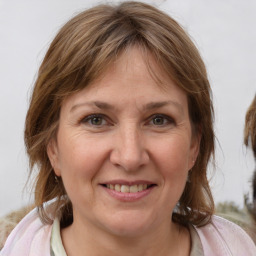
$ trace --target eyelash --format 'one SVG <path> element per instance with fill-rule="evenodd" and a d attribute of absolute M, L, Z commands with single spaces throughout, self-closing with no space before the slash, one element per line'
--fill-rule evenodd
<path fill-rule="evenodd" d="M 176 124 L 175 123 L 174 119 L 169 116 L 162 114 L 155 114 L 151 116 L 148 120 L 149 120 L 148 123 L 152 122 L 153 120 L 159 118 L 157 119 L 161 118 L 164 122 L 163 124 L 159 124 L 159 125 L 153 123 L 152 125 L 155 126 L 159 126 L 161 127 L 172 124 Z"/>
<path fill-rule="evenodd" d="M 103 126 L 108 125 L 107 123 L 106 116 L 102 114 L 92 114 L 88 116 L 82 118 L 79 123 L 85 124 L 89 124 L 89 125 L 97 127 L 97 126 L 99 127 Z M 95 118 L 101 119 L 102 122 L 106 122 L 106 124 L 102 124 L 102 123 L 98 125 L 96 124 L 94 124 L 92 123 L 93 119 L 97 119 Z"/>
<path fill-rule="evenodd" d="M 112 124 L 111 123 L 107 117 L 105 115 L 101 114 L 92 114 L 82 118 L 79 122 L 80 123 L 84 124 L 88 124 L 94 127 L 98 127 L 99 128 L 103 126 L 107 126 Z M 175 120 L 171 117 L 163 114 L 154 114 L 147 119 L 146 124 L 148 124 L 152 126 L 163 127 L 175 124 Z M 154 118 L 156 120 L 157 118 L 162 120 L 164 122 L 161 124 L 157 124 L 151 122 L 154 122 Z M 93 119 L 97 119 L 96 118 L 100 119 L 101 123 L 99 124 L 94 124 L 92 123 Z M 103 122 L 105 123 L 102 123 Z"/>

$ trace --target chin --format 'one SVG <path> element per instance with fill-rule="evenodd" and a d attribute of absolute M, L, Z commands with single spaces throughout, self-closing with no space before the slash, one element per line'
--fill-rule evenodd
<path fill-rule="evenodd" d="M 104 225 L 108 230 L 111 233 L 117 236 L 124 237 L 133 237 L 140 236 L 146 233 L 150 232 L 150 230 L 155 230 L 155 227 L 154 222 L 152 217 L 143 215 L 141 214 L 128 213 L 124 214 L 120 214 L 117 216 L 115 216 L 107 221 L 107 225 Z"/>
<path fill-rule="evenodd" d="M 130 223 L 127 225 L 116 225 L 109 227 L 109 233 L 110 233 L 121 238 L 121 237 L 126 238 L 132 238 L 144 235 L 149 229 L 142 225 L 136 225 L 136 223 L 132 223 L 131 225 Z"/>

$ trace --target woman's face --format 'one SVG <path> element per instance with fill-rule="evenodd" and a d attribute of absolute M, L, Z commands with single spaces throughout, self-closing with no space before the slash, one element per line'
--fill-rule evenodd
<path fill-rule="evenodd" d="M 57 176 L 61 176 L 67 193 L 73 205 L 74 225 L 83 226 L 106 231 L 113 234 L 128 236 L 136 234 L 144 234 L 149 231 L 156 232 L 158 228 L 165 227 L 169 228 L 171 223 L 171 214 L 183 191 L 189 171 L 192 167 L 197 155 L 199 141 L 192 136 L 186 94 L 170 80 L 166 76 L 151 58 L 151 64 L 154 71 L 162 80 L 165 86 L 159 86 L 149 73 L 142 54 L 139 49 L 133 48 L 120 56 L 107 70 L 105 75 L 83 90 L 65 100 L 61 111 L 56 143 L 51 143 L 48 148 L 48 154 Z"/>

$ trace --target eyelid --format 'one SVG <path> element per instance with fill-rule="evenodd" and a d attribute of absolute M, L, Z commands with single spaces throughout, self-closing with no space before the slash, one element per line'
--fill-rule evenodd
<path fill-rule="evenodd" d="M 150 116 L 147 120 L 148 120 L 147 123 L 151 122 L 154 118 L 159 117 L 160 117 L 167 120 L 168 122 L 168 124 L 159 125 L 159 126 L 163 126 L 171 124 L 176 124 L 175 119 L 172 117 L 168 115 L 164 114 L 156 113 L 158 114 L 154 114 Z M 157 126 L 156 124 L 155 126 Z"/>
<path fill-rule="evenodd" d="M 94 127 L 100 128 L 105 126 L 109 126 L 113 125 L 113 123 L 111 119 L 107 116 L 105 114 L 99 113 L 93 113 L 82 117 L 79 119 L 78 124 L 82 124 L 87 125 Z M 146 125 L 150 125 L 158 127 L 162 127 L 176 124 L 176 122 L 174 118 L 169 115 L 157 113 L 155 114 L 153 114 L 146 119 L 145 122 Z M 97 118 L 102 118 L 102 119 L 104 123 L 98 125 L 90 123 L 91 120 L 96 117 Z M 164 124 L 159 124 L 159 125 L 151 123 L 155 117 L 156 119 L 157 117 L 165 119 L 164 120 Z"/>
<path fill-rule="evenodd" d="M 89 122 L 91 120 L 96 117 L 101 118 L 103 119 L 101 120 L 106 120 L 104 121 L 108 123 L 106 124 L 102 124 L 97 126 L 101 127 L 99 126 L 105 126 L 110 124 L 109 118 L 105 115 L 100 113 L 92 113 L 94 114 L 90 114 L 86 116 L 83 116 L 79 121 L 79 123 L 85 124 L 89 124 Z M 97 127 L 96 126 L 98 125 L 95 125 L 91 124 L 89 125 Z"/>

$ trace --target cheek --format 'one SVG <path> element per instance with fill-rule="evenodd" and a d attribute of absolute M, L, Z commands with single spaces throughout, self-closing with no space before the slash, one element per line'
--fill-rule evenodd
<path fill-rule="evenodd" d="M 159 197 L 159 204 L 161 205 L 163 213 L 165 211 L 168 217 L 171 211 L 172 213 L 184 190 L 186 183 L 188 172 L 188 156 L 189 152 L 188 148 L 187 143 L 183 143 L 179 140 L 170 140 L 165 143 L 155 148 L 155 157 L 157 166 L 156 167 L 162 178 L 161 186 L 162 192 L 162 197 Z"/>
<path fill-rule="evenodd" d="M 184 174 L 186 175 L 189 169 L 189 165 L 190 153 L 189 144 L 186 139 L 175 139 L 165 140 L 165 143 L 162 143 L 157 146 L 155 146 L 154 150 L 156 157 L 156 162 L 162 167 L 161 169 L 163 170 L 168 174 L 173 176 L 177 175 L 179 176 Z"/>
<path fill-rule="evenodd" d="M 89 144 L 80 143 L 76 143 L 72 142 L 62 143 L 60 151 L 60 166 L 61 176 L 67 193 L 74 206 L 87 204 L 90 199 L 94 197 L 92 187 L 94 186 L 95 180 L 94 178 L 100 169 L 100 166 L 102 162 L 100 158 L 100 154 L 98 153 L 97 148 Z"/>
<path fill-rule="evenodd" d="M 82 182 L 92 180 L 94 176 L 100 168 L 106 156 L 106 151 L 103 144 L 94 140 L 86 138 L 86 139 L 81 136 L 77 137 L 74 136 L 64 140 L 59 140 L 59 159 L 61 174 L 62 176 L 72 180 L 77 179 Z"/>

